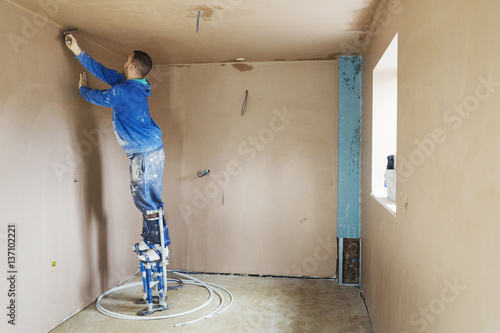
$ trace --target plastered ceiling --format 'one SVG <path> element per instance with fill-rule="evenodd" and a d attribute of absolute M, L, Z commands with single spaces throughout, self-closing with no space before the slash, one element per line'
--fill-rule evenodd
<path fill-rule="evenodd" d="M 144 50 L 151 55 L 155 63 L 170 64 L 231 62 L 243 57 L 248 61 L 334 60 L 339 54 L 353 54 L 360 50 L 352 45 L 358 45 L 357 40 L 369 27 L 380 0 L 164 0 L 5 0 L 48 19 L 64 28 L 78 28 L 76 35 L 101 45 L 123 56 L 136 49 Z M 197 33 L 198 11 L 200 18 Z"/>

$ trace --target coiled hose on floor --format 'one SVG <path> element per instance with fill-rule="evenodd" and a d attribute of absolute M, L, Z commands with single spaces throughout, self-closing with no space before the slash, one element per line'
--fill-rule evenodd
<path fill-rule="evenodd" d="M 173 325 L 176 327 L 182 326 L 202 320 L 211 318 L 224 312 L 233 304 L 233 295 L 229 290 L 219 285 L 205 282 L 176 270 L 167 270 L 167 276 L 173 275 L 174 280 L 169 280 L 169 282 L 177 282 L 179 285 L 184 284 L 193 285 L 203 287 L 208 291 L 208 299 L 202 304 L 190 310 L 169 315 L 149 317 L 125 315 L 105 309 L 99 302 L 106 296 L 116 291 L 133 287 L 142 286 L 142 282 L 131 283 L 115 287 L 105 292 L 98 297 L 96 304 L 98 311 L 108 316 L 120 319 L 135 320 L 155 320 L 179 317 L 193 313 L 202 309 L 209 305 L 214 300 L 214 293 L 219 297 L 219 305 L 215 310 L 208 314 L 194 320 Z M 224 296 L 221 290 L 228 294 L 230 298 L 229 302 L 224 308 Z M 179 277 L 175 277 L 176 274 Z"/>

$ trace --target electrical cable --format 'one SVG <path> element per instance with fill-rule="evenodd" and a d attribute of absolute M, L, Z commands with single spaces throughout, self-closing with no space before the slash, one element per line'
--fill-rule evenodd
<path fill-rule="evenodd" d="M 245 112 L 248 96 L 248 90 L 246 90 L 245 95 L 245 96 L 242 107 L 241 111 L 241 115 L 243 116 Z"/>
<path fill-rule="evenodd" d="M 196 29 L 196 33 L 200 32 L 199 31 L 199 24 L 201 12 L 200 9 L 197 14 L 197 20 Z"/>

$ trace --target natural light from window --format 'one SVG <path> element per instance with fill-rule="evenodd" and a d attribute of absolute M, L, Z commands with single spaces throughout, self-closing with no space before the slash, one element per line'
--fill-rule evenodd
<path fill-rule="evenodd" d="M 373 70 L 373 102 L 372 125 L 372 196 L 393 213 L 396 213 L 395 194 L 395 171 L 389 171 L 386 185 L 387 158 L 390 155 L 396 154 L 397 148 L 397 82 L 398 48 L 398 35 L 396 35 Z M 385 185 L 394 186 L 389 189 L 389 198 L 388 195 L 388 187 Z M 392 177 L 394 177 L 394 182 L 390 183 Z"/>

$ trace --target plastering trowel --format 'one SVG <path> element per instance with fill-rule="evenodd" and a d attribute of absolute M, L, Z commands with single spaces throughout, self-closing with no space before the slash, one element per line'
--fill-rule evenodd
<path fill-rule="evenodd" d="M 65 42 L 66 43 L 71 46 L 72 40 L 71 38 L 67 38 L 67 35 L 72 33 L 73 32 L 79 30 L 76 28 L 72 28 L 68 29 L 64 31 L 63 30 L 63 34 Z"/>

